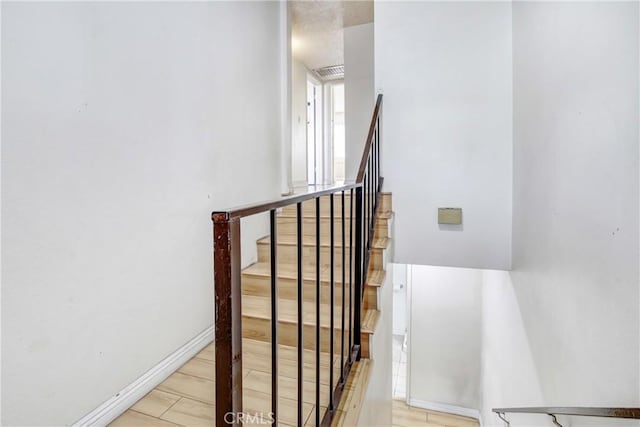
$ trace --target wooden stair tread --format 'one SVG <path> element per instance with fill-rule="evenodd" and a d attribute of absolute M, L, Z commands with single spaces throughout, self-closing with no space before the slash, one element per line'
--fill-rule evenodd
<path fill-rule="evenodd" d="M 269 320 L 271 319 L 271 314 L 270 297 L 257 296 L 253 295 L 242 295 L 242 313 L 243 317 L 250 317 Z M 278 322 L 297 323 L 297 300 L 288 300 L 278 298 Z M 316 326 L 316 302 L 305 301 L 303 304 L 303 325 Z M 320 323 L 321 327 L 330 327 L 330 304 L 320 303 Z M 341 303 L 336 302 L 334 312 L 334 320 L 336 329 L 340 326 L 341 318 Z"/>
<path fill-rule="evenodd" d="M 271 267 L 269 262 L 257 262 L 245 268 L 242 273 L 248 275 L 266 277 L 271 277 Z M 278 278 L 287 279 L 297 279 L 297 272 L 298 274 L 297 266 L 292 264 L 279 264 L 277 267 L 277 274 Z M 315 265 L 303 265 L 303 280 L 315 280 L 316 270 Z M 321 276 L 321 281 L 325 274 L 328 276 L 329 267 L 324 265 L 320 268 Z"/>
<path fill-rule="evenodd" d="M 291 235 L 279 235 L 277 241 L 278 245 L 297 246 L 297 236 Z M 374 237 L 372 244 L 372 249 L 386 249 L 388 246 L 390 238 L 386 237 Z M 303 246 L 310 247 L 316 247 L 316 236 L 308 236 L 304 235 L 302 240 Z M 265 245 L 270 245 L 271 240 L 270 236 L 267 236 L 258 240 L 258 244 Z M 330 243 L 322 240 L 320 247 L 326 248 L 330 248 Z M 341 249 L 342 243 L 335 239 L 334 248 L 337 249 Z M 349 246 L 345 241 L 345 247 L 348 248 Z"/>
<path fill-rule="evenodd" d="M 270 355 L 271 349 L 271 343 L 250 338 L 242 337 L 242 348 L 243 354 L 249 354 L 264 359 L 265 353 Z M 284 344 L 278 344 L 278 357 L 282 360 L 297 361 L 298 356 L 297 351 L 297 347 Z M 202 350 L 194 357 L 203 360 L 214 363 L 215 361 L 215 344 L 213 341 Z M 251 359 L 243 364 L 243 369 L 252 370 L 259 370 L 265 372 L 270 372 L 270 359 L 265 363 L 260 362 L 260 365 L 255 365 L 256 359 Z M 307 349 L 303 349 L 305 363 L 315 363 L 315 350 Z M 329 352 L 321 351 L 321 358 L 320 362 L 321 366 L 329 365 Z M 334 357 L 334 364 L 340 359 L 339 351 Z M 199 375 L 187 372 L 183 369 L 186 365 L 178 369 L 190 375 Z M 210 379 L 215 381 L 215 376 Z"/>
<path fill-rule="evenodd" d="M 378 310 L 368 309 L 364 309 L 363 312 L 361 331 L 368 334 L 373 334 L 375 330 L 380 314 Z"/>
<path fill-rule="evenodd" d="M 384 270 L 380 269 L 374 269 L 376 270 L 369 271 L 366 284 L 370 286 L 379 287 L 381 287 L 384 283 L 386 277 L 386 273 Z"/>
<path fill-rule="evenodd" d="M 269 262 L 256 262 L 243 270 L 243 274 L 262 277 L 271 277 L 271 267 Z M 297 280 L 297 266 L 288 264 L 282 264 L 277 266 L 277 272 L 278 278 L 283 279 Z M 367 285 L 376 287 L 380 287 L 384 282 L 386 275 L 386 271 L 377 269 L 369 272 L 367 279 Z M 308 281 L 315 281 L 316 277 L 315 266 L 303 268 L 303 280 Z M 329 266 L 323 265 L 321 269 L 321 284 L 328 285 L 330 278 L 330 270 Z M 335 274 L 334 282 L 341 285 L 341 274 Z"/>
<path fill-rule="evenodd" d="M 270 321 L 271 315 L 270 297 L 257 296 L 253 295 L 242 295 L 242 313 L 243 317 L 251 317 Z M 278 299 L 278 321 L 288 323 L 297 324 L 297 300 Z M 374 332 L 379 315 L 377 310 L 365 310 L 363 312 L 362 333 L 371 334 Z M 303 324 L 306 326 L 316 326 L 316 302 L 305 301 L 303 304 Z M 330 328 L 330 304 L 322 303 L 320 305 L 321 314 L 320 319 L 320 326 L 323 328 Z M 341 304 L 336 302 L 334 312 L 334 327 L 338 330 L 341 325 Z M 349 307 L 345 307 L 347 311 Z"/>

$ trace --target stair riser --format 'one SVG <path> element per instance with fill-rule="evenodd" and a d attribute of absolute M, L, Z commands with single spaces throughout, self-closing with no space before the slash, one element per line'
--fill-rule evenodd
<path fill-rule="evenodd" d="M 249 338 L 271 343 L 271 321 L 264 319 L 243 316 L 242 334 L 244 338 Z M 281 344 L 297 347 L 297 324 L 280 321 L 278 324 L 278 342 Z M 303 330 L 303 335 L 304 349 L 311 350 L 315 350 L 316 346 L 316 327 L 313 325 L 304 325 Z M 320 327 L 321 333 L 320 346 L 321 352 L 330 352 L 330 346 L 329 327 Z M 341 331 L 336 328 L 334 334 L 334 353 L 340 355 L 340 345 Z M 369 334 L 361 333 L 361 339 L 364 347 L 368 348 Z M 345 348 L 348 348 L 348 331 L 345 329 Z"/>
<path fill-rule="evenodd" d="M 271 297 L 270 286 L 270 278 L 263 276 L 247 276 L 243 275 L 242 284 L 242 291 L 243 295 L 250 295 L 267 297 Z M 282 299 L 293 300 L 297 300 L 297 280 L 288 278 L 278 278 L 278 297 Z M 316 302 L 316 284 L 315 280 L 307 280 L 303 280 L 303 301 Z M 321 282 L 321 303 L 326 304 L 330 303 L 331 298 L 330 291 L 330 287 L 328 282 Z M 334 288 L 334 299 L 336 304 L 340 305 L 342 301 L 342 283 L 335 283 Z M 349 299 L 349 293 L 348 284 L 345 284 L 345 293 L 347 297 L 346 303 Z"/>
<path fill-rule="evenodd" d="M 297 265 L 297 247 L 293 245 L 278 245 L 277 250 L 277 259 L 279 265 Z M 302 261 L 305 266 L 315 266 L 316 256 L 316 248 L 313 246 L 303 246 L 302 255 Z M 378 269 L 383 269 L 383 249 L 374 248 L 371 252 L 371 263 L 373 268 Z M 270 262 L 270 247 L 268 244 L 258 243 L 258 262 Z M 321 247 L 320 256 L 322 266 L 330 266 L 330 247 Z M 342 250 L 341 246 L 334 247 L 334 267 L 341 269 L 342 265 Z M 346 267 L 348 270 L 348 248 L 345 253 L 346 257 Z"/>
<path fill-rule="evenodd" d="M 380 198 L 380 206 L 383 211 L 392 211 L 391 194 L 382 194 Z M 325 196 L 321 198 L 320 209 L 322 215 L 329 215 L 331 211 L 330 206 L 329 196 Z M 316 214 L 316 207 L 315 200 L 311 200 L 303 202 L 302 207 L 305 214 Z M 334 215 L 341 215 L 342 209 L 341 195 L 334 195 Z M 297 205 L 290 205 L 283 208 L 283 212 L 288 215 L 296 215 L 297 209 Z M 351 206 L 349 197 L 345 194 L 345 216 L 349 216 L 349 210 Z M 355 199 L 354 197 L 353 210 L 355 213 Z"/>
<path fill-rule="evenodd" d="M 242 291 L 243 295 L 250 295 L 266 297 L 271 297 L 270 286 L 270 277 L 260 276 L 243 275 L 242 282 Z M 297 300 L 297 279 L 278 278 L 278 297 L 282 299 L 293 300 Z M 366 286 L 363 304 L 365 309 L 377 309 L 377 287 L 371 286 Z M 304 301 L 315 302 L 316 298 L 316 284 L 315 280 L 304 280 L 303 297 Z M 321 303 L 325 304 L 329 304 L 331 299 L 330 288 L 328 282 L 322 282 L 321 293 Z M 334 299 L 335 304 L 340 306 L 342 302 L 342 283 L 335 283 Z M 345 285 L 346 305 L 349 301 L 349 289 L 347 284 Z"/>
<path fill-rule="evenodd" d="M 279 239 L 284 238 L 288 240 L 297 236 L 297 222 L 296 218 L 282 217 L 278 217 L 278 233 Z M 302 226 L 303 236 L 316 237 L 316 227 L 315 218 L 303 218 Z M 376 226 L 376 238 L 380 238 L 389 237 L 389 228 L 387 219 L 378 219 Z M 330 219 L 321 219 L 321 242 L 328 244 L 330 241 Z M 341 219 L 334 220 L 334 236 L 335 240 L 341 242 L 342 236 L 342 228 Z M 345 223 L 345 241 L 349 242 L 349 233 L 351 228 L 348 219 Z M 354 234 L 352 240 L 356 239 Z"/>
<path fill-rule="evenodd" d="M 377 300 L 377 296 L 378 288 L 371 286 L 365 286 L 364 296 L 363 303 L 363 309 L 377 309 L 378 307 Z"/>

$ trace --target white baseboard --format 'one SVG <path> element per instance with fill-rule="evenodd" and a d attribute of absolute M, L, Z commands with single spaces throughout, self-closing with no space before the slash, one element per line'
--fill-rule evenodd
<path fill-rule="evenodd" d="M 211 326 L 149 370 L 114 396 L 73 424 L 73 427 L 84 427 L 105 426 L 127 410 L 140 399 L 163 381 L 180 367 L 213 341 L 214 335 L 213 326 Z"/>
<path fill-rule="evenodd" d="M 427 410 L 452 414 L 461 416 L 474 418 L 478 420 L 482 427 L 481 417 L 481 413 L 479 410 L 475 409 L 445 404 L 425 401 L 409 398 L 407 403 L 410 406 Z"/>

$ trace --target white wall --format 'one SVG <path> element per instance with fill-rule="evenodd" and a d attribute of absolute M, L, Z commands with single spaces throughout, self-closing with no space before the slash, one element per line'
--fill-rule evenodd
<path fill-rule="evenodd" d="M 375 103 L 374 74 L 374 23 L 369 23 L 344 28 L 344 59 L 345 71 L 344 75 L 345 95 L 345 180 L 355 180 L 362 156 Z"/>
<path fill-rule="evenodd" d="M 305 185 L 307 182 L 307 69 L 302 63 L 294 58 L 292 62 L 292 177 L 293 185 Z"/>
<path fill-rule="evenodd" d="M 292 147 L 291 136 L 292 123 L 290 119 L 292 116 L 292 45 L 292 13 L 288 2 L 280 1 L 278 3 L 279 27 L 278 37 L 279 49 L 279 71 L 280 117 L 284 118 L 280 120 L 280 191 L 282 195 L 290 194 L 293 190 L 292 173 Z"/>
<path fill-rule="evenodd" d="M 480 270 L 416 265 L 411 265 L 408 270 L 410 284 L 409 295 L 410 314 L 408 348 L 409 377 L 407 394 L 409 401 L 419 406 L 424 402 L 441 404 L 473 409 L 480 408 L 481 302 L 482 278 Z"/>
<path fill-rule="evenodd" d="M 640 402 L 639 204 L 639 16 L 638 3 L 536 2 L 515 2 L 513 8 L 514 82 L 514 188 L 513 271 L 509 277 L 495 272 L 485 278 L 485 309 L 484 414 L 497 405 L 637 406 Z M 570 424 L 606 426 L 639 425 L 635 423 L 575 417 Z M 486 417 L 486 425 L 503 425 L 494 417 Z M 540 425 L 532 420 L 527 425 Z"/>
<path fill-rule="evenodd" d="M 212 246 L 210 211 L 278 195 L 280 155 L 278 3 L 2 3 L 2 287 L 2 425 L 64 425 L 79 419 L 210 325 L 213 319 Z M 243 231 L 245 262 L 249 262 L 256 238 L 268 232 L 259 220 Z"/>
<path fill-rule="evenodd" d="M 384 92 L 381 166 L 385 190 L 393 192 L 396 218 L 397 257 L 399 263 L 506 269 L 510 267 L 512 167 L 511 102 L 511 4 L 507 2 L 375 2 L 375 88 Z M 463 226 L 437 227 L 437 207 L 463 207 Z"/>
<path fill-rule="evenodd" d="M 638 405 L 640 398 L 639 226 L 638 192 L 639 188 L 639 132 L 638 3 L 514 3 L 514 264 L 513 281 L 546 401 L 574 405 Z"/>
<path fill-rule="evenodd" d="M 483 426 L 503 427 L 503 422 L 492 412 L 492 408 L 503 407 L 530 407 L 545 406 L 541 384 L 522 316 L 520 304 L 514 289 L 509 272 L 482 270 L 482 304 L 481 337 L 482 344 L 481 367 L 481 401 Z M 508 417 L 514 426 L 548 426 L 550 418 L 545 415 L 531 415 L 509 414 Z M 550 346 L 547 351 L 555 351 Z M 546 402 L 551 405 L 555 402 Z"/>

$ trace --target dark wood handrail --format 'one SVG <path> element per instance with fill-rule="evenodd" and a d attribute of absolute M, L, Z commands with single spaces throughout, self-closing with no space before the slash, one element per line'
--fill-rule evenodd
<path fill-rule="evenodd" d="M 378 121 L 382 103 L 383 95 L 379 94 L 377 97 L 376 103 L 373 114 L 369 129 L 368 134 L 359 168 L 356 180 L 357 183 L 362 183 L 364 178 L 365 172 L 367 166 L 367 162 L 369 157 Z"/>
<path fill-rule="evenodd" d="M 636 419 L 640 419 L 640 408 L 622 408 L 600 407 L 517 407 L 515 408 L 493 408 L 492 411 L 499 414 L 514 413 L 521 413 L 555 415 L 582 416 L 595 417 L 617 418 Z"/>
<path fill-rule="evenodd" d="M 305 193 L 296 194 L 289 196 L 277 199 L 249 204 L 232 208 L 224 211 L 213 211 L 212 218 L 215 222 L 216 218 L 223 220 L 235 219 L 254 215 L 283 207 L 310 200 L 323 196 L 343 191 L 348 191 L 357 188 L 362 187 L 362 183 L 350 183 L 352 184 L 336 185 L 327 187 L 317 190 Z"/>

